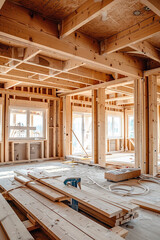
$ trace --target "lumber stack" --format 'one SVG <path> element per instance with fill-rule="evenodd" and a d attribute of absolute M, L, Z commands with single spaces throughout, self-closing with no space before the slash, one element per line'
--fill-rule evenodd
<path fill-rule="evenodd" d="M 0 196 L 0 239 L 7 240 L 34 240 L 30 233 L 27 230 L 23 224 L 15 213 L 4 198 L 3 197 L 1 193 Z"/>
<path fill-rule="evenodd" d="M 34 226 L 29 222 L 25 221 L 25 225 L 27 229 L 31 229 L 37 226 L 37 225 L 44 229 L 52 238 L 59 239 L 87 239 L 100 239 L 119 240 L 126 236 L 126 232 L 121 227 L 117 228 L 117 226 L 129 221 L 135 217 L 137 217 L 136 214 L 137 205 L 130 203 L 119 201 L 115 198 L 110 200 L 110 196 L 102 198 L 95 192 L 92 192 L 92 189 L 82 186 L 81 190 L 73 187 L 64 185 L 62 177 L 56 178 L 53 176 L 49 175 L 45 172 L 25 172 L 19 171 L 15 177 L 15 179 L 0 179 L 0 187 L 5 191 L 5 195 L 16 202 L 17 205 L 25 211 L 28 216 L 35 221 Z M 79 204 L 79 209 L 83 210 L 84 212 L 114 228 L 113 231 L 109 230 L 96 222 L 69 207 L 67 204 L 63 203 L 64 200 L 69 200 L 71 197 L 77 200 Z"/>

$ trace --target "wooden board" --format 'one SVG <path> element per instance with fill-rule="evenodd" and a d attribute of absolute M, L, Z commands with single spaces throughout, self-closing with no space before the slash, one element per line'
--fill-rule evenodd
<path fill-rule="evenodd" d="M 83 185 L 82 184 L 82 189 L 83 189 L 89 193 L 93 194 L 99 198 L 102 200 L 106 202 L 112 203 L 114 205 L 118 207 L 122 208 L 125 213 L 130 213 L 138 209 L 139 208 L 138 205 L 128 202 L 117 196 L 115 196 L 115 195 L 108 192 L 107 191 L 103 193 L 103 196 L 100 195 L 101 194 L 98 191 L 92 188 L 87 187 Z M 99 195 L 101 196 L 99 197 L 99 196 Z"/>
<path fill-rule="evenodd" d="M 151 211 L 155 212 L 160 214 L 160 206 L 158 206 L 155 204 L 150 203 L 145 201 L 143 201 L 136 199 L 132 199 L 131 202 L 132 203 L 139 205 L 141 208 Z"/>
<path fill-rule="evenodd" d="M 33 238 L 27 230 L 23 224 L 15 213 L 0 193 L 0 223 L 6 234 L 10 240 L 33 240 Z"/>
<path fill-rule="evenodd" d="M 99 199 L 93 195 L 88 197 L 88 193 L 86 191 L 82 190 L 80 190 L 71 186 L 68 186 L 64 185 L 64 183 L 57 180 L 55 179 L 49 178 L 47 179 L 43 179 L 37 180 L 40 182 L 62 193 L 67 196 L 75 199 L 79 202 L 108 217 L 113 217 L 122 212 L 122 209 L 113 205 L 103 201 Z M 34 179 L 38 179 L 42 177 L 46 177 L 44 173 L 31 173 L 31 172 L 27 175 L 30 177 Z"/>
<path fill-rule="evenodd" d="M 21 176 L 15 176 L 14 178 L 21 183 L 26 185 L 28 187 L 34 190 L 44 196 L 52 200 L 53 201 L 62 201 L 67 199 L 69 198 L 64 195 L 44 185 L 37 182 L 31 181 L 33 182 L 29 182 L 31 179 Z"/>
<path fill-rule="evenodd" d="M 105 228 L 102 226 L 83 215 L 69 207 L 63 203 L 62 202 L 58 202 L 54 203 L 33 191 L 29 189 L 24 190 L 31 195 L 33 197 L 44 204 L 45 205 L 50 209 L 58 214 L 65 219 L 71 223 L 79 229 L 94 239 L 107 239 L 112 236 L 107 228 Z M 114 237 L 117 239 L 117 236 Z"/>
<path fill-rule="evenodd" d="M 15 190 L 9 191 L 9 195 L 26 211 L 47 231 L 56 239 L 86 239 L 86 240 L 91 239 L 102 239 L 121 240 L 121 237 L 104 228 L 98 224 L 91 222 L 87 217 L 85 220 L 85 217 L 62 203 L 57 203 L 50 201 L 52 200 L 47 199 L 39 194 L 28 188 L 19 189 L 13 189 L 18 186 L 22 186 L 16 181 L 12 182 L 8 179 L 4 179 L 0 181 L 0 185 L 7 190 L 12 189 Z M 103 232 L 102 237 L 99 233 Z M 91 233 L 94 238 L 89 236 Z M 97 231 L 97 237 L 95 236 Z M 87 234 L 83 233 L 86 232 Z"/>
<path fill-rule="evenodd" d="M 52 211 L 47 207 L 31 196 L 23 190 L 21 188 L 15 189 L 18 186 L 22 186 L 16 182 L 16 184 L 13 180 L 12 182 L 8 179 L 2 179 L 4 180 L 0 181 L 0 186 L 4 189 L 8 191 L 12 189 L 13 190 L 9 192 L 9 194 L 13 200 L 17 202 L 17 204 L 21 207 L 33 217 L 50 235 L 56 239 L 72 240 L 75 239 L 79 240 L 83 239 L 90 240 L 91 238 L 82 232 L 67 221 L 54 212 Z"/>
<path fill-rule="evenodd" d="M 127 169 L 123 169 L 113 170 L 106 172 L 105 173 L 105 179 L 112 181 L 117 182 L 129 179 L 135 178 L 140 176 L 141 175 L 141 171 L 140 169 L 128 168 Z"/>

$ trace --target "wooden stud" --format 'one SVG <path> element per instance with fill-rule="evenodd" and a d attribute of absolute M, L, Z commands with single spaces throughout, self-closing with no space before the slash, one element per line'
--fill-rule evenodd
<path fill-rule="evenodd" d="M 105 167 L 106 163 L 105 154 L 105 88 L 99 88 L 98 91 L 98 162 L 100 166 Z"/>
<path fill-rule="evenodd" d="M 98 164 L 98 115 L 97 102 L 96 100 L 98 96 L 97 97 L 98 93 L 97 95 L 97 90 L 92 90 L 92 156 L 95 164 Z"/>

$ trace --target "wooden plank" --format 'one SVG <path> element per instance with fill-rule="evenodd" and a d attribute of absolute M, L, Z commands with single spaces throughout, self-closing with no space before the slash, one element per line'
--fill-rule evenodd
<path fill-rule="evenodd" d="M 97 1 L 93 2 L 92 0 L 88 0 L 72 13 L 68 16 L 62 20 L 60 37 L 63 38 L 67 36 L 81 27 L 98 16 L 102 11 L 106 11 L 113 6 L 113 4 L 117 1 L 109 0 L 105 0 L 102 2 Z"/>
<path fill-rule="evenodd" d="M 23 190 L 19 188 L 20 189 L 13 189 L 22 185 L 18 185 L 17 182 L 10 181 L 9 179 L 4 179 L 0 181 L 0 186 L 4 189 L 8 191 L 10 190 L 9 194 L 14 201 L 27 212 L 46 230 L 51 236 L 58 240 L 62 239 L 67 240 L 71 240 L 75 239 L 79 240 L 84 239 L 88 240 L 92 239 L 86 234 L 81 231 L 66 220 L 59 215 L 52 211 L 46 206 L 40 202 Z M 25 228 L 23 224 L 22 224 L 24 228 Z M 30 238 L 30 240 L 32 239 L 34 238 Z M 16 240 L 16 238 L 13 239 Z M 26 238 L 21 238 L 24 239 Z"/>
<path fill-rule="evenodd" d="M 31 222 L 29 220 L 25 220 L 24 222 L 23 220 L 23 223 L 26 228 L 29 232 L 34 230 L 40 227 L 38 226 L 40 225 L 35 225 Z"/>
<path fill-rule="evenodd" d="M 115 86 L 115 87 L 119 86 L 126 85 L 133 82 L 133 79 L 132 78 L 124 77 L 125 78 L 118 79 L 103 83 L 94 85 L 87 87 L 82 88 L 77 90 L 75 90 L 68 92 L 60 94 L 58 95 L 61 96 L 71 96 L 76 95 L 83 92 L 96 89 L 102 88 L 106 88 L 111 86 Z"/>
<path fill-rule="evenodd" d="M 66 196 L 44 185 L 37 182 L 32 181 L 30 180 L 32 179 L 21 176 L 15 176 L 14 179 L 30 188 L 35 191 L 39 193 L 49 199 L 53 201 L 62 201 L 68 199 Z M 29 182 L 30 181 L 32 182 Z"/>
<path fill-rule="evenodd" d="M 97 96 L 97 90 L 92 90 L 92 104 L 91 102 L 92 106 L 92 156 L 95 164 L 98 164 L 98 124 L 97 107 L 97 100 L 96 102 Z"/>
<path fill-rule="evenodd" d="M 79 239 L 77 240 L 86 239 L 86 240 L 93 239 L 97 240 L 102 239 L 121 240 L 121 237 L 89 219 L 62 203 L 55 203 L 50 200 L 31 190 L 27 188 L 26 189 L 15 189 L 9 193 L 15 200 L 19 204 L 27 211 L 31 211 L 32 209 L 31 215 L 39 224 L 53 236 L 57 239 L 67 239 L 65 240 L 74 239 Z M 15 182 L 10 185 L 11 182 L 7 179 L 7 180 L 1 182 L 4 188 L 8 188 L 8 185 L 13 188 L 18 186 L 18 182 Z M 21 193 L 14 193 L 18 190 Z M 25 198 L 23 203 L 23 197 Z M 103 233 L 101 234 L 98 233 Z"/>
<path fill-rule="evenodd" d="M 151 211 L 155 212 L 160 214 L 160 206 L 157 206 L 157 204 L 154 204 L 146 201 L 142 201 L 137 199 L 132 199 L 131 202 L 132 203 L 139 205 L 141 208 Z"/>
<path fill-rule="evenodd" d="M 157 80 L 156 76 L 151 75 L 151 76 L 148 77 L 148 82 L 149 100 L 149 174 L 154 175 L 156 175 L 158 170 L 158 151 L 157 132 Z"/>
<path fill-rule="evenodd" d="M 106 141 L 105 140 L 105 108 L 105 88 L 99 88 L 98 91 L 98 162 L 100 166 L 105 167 L 106 165 L 106 159 L 105 150 L 106 152 L 105 145 Z"/>
<path fill-rule="evenodd" d="M 53 179 L 49 178 L 47 179 L 43 179 L 37 180 L 40 182 L 62 193 L 69 197 L 73 198 L 87 206 L 108 217 L 112 217 L 117 215 L 118 213 L 122 212 L 122 209 L 119 208 L 107 203 L 105 203 L 94 196 L 88 198 L 88 195 L 86 191 L 75 188 L 71 186 L 65 186 L 63 182 Z M 34 179 L 43 177 L 44 176 L 45 178 L 46 174 L 44 173 L 37 173 L 39 172 L 33 173 L 35 172 L 31 173 L 32 172 L 28 173 L 28 176 Z"/>
<path fill-rule="evenodd" d="M 148 7 L 155 13 L 159 16 L 160 16 L 160 4 L 159 0 L 141 0 L 142 3 Z"/>
<path fill-rule="evenodd" d="M 84 185 L 82 185 L 82 189 L 83 189 L 87 192 L 89 193 L 87 194 L 92 194 L 93 196 L 93 194 L 102 200 L 109 203 L 113 203 L 111 204 L 121 208 L 125 214 L 127 213 L 131 213 L 138 209 L 138 206 L 134 204 L 129 203 L 128 201 L 124 200 L 121 198 L 117 196 L 114 196 L 110 193 L 106 191 L 107 192 L 103 192 L 103 196 L 100 195 L 99 191 L 89 187 L 87 187 Z"/>
<path fill-rule="evenodd" d="M 139 23 L 107 39 L 106 40 L 103 53 L 110 53 L 114 52 L 126 47 L 126 46 L 131 45 L 138 42 L 138 41 L 142 41 L 146 39 L 151 37 L 160 32 L 160 20 L 159 16 L 155 16 L 157 15 L 150 17 Z"/>
<path fill-rule="evenodd" d="M 4 198 L 3 198 L 1 194 L 0 195 L 0 211 L 1 215 L 0 219 L 0 223 L 4 230 L 10 240 L 33 240 L 33 238 L 30 234 L 26 229 L 23 224 L 15 213 Z"/>
<path fill-rule="evenodd" d="M 70 96 L 67 96 L 63 98 L 63 122 L 64 134 L 63 141 L 64 139 L 63 150 L 63 154 L 64 156 L 69 155 L 70 155 L 70 150 L 71 152 L 70 145 L 71 129 L 71 107 Z"/>
<path fill-rule="evenodd" d="M 99 240 L 100 239 L 108 239 L 110 236 L 111 240 L 113 236 L 112 233 L 111 235 L 109 230 L 100 225 L 83 215 L 64 204 L 62 202 L 58 203 L 54 203 L 40 195 L 32 191 L 33 190 L 26 189 L 25 191 L 31 195 L 33 197 L 45 205 L 51 210 L 55 212 L 62 217 L 68 221 L 83 232 L 90 236 L 91 238 Z M 119 238 L 116 234 L 115 237 L 114 235 L 115 239 Z"/>

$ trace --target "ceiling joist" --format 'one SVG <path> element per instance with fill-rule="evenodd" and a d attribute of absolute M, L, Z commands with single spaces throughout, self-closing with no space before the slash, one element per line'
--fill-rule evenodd
<path fill-rule="evenodd" d="M 155 15 L 133 26 L 128 29 L 121 32 L 107 39 L 102 42 L 101 46 L 101 52 L 102 54 L 107 53 L 111 53 L 117 51 L 126 47 L 134 44 L 140 41 L 142 41 L 153 36 L 154 35 L 160 32 L 160 17 Z"/>
<path fill-rule="evenodd" d="M 16 5 L 14 7 L 14 13 L 10 15 L 10 19 L 6 18 L 7 13 L 4 12 L 6 8 L 1 11 L 0 20 L 0 34 L 1 38 L 6 39 L 10 39 L 10 42 L 19 44 L 28 45 L 35 47 L 43 51 L 56 54 L 61 54 L 69 59 L 73 59 L 84 62 L 87 64 L 92 64 L 92 67 L 96 67 L 96 69 L 101 69 L 101 71 L 108 71 L 117 72 L 126 76 L 141 77 L 143 69 L 140 62 L 136 59 L 126 55 L 117 53 L 116 55 L 102 56 L 99 55 L 99 51 L 96 40 L 92 40 L 84 35 L 79 33 L 69 36 L 69 40 L 67 37 L 63 40 L 57 38 L 56 33 L 56 29 L 54 33 L 54 27 L 52 27 L 52 35 L 50 29 L 50 25 L 48 26 L 46 21 L 44 24 L 44 19 L 39 16 L 38 19 L 39 25 L 41 25 L 41 29 L 37 26 L 36 22 L 37 22 L 36 16 L 30 21 L 28 10 Z M 18 14 L 13 14 L 16 12 Z M 49 31 L 49 34 L 46 32 Z M 44 31 L 41 30 L 42 28 Z"/>
<path fill-rule="evenodd" d="M 142 3 L 148 7 L 155 13 L 159 16 L 160 16 L 160 1 L 158 0 L 141 0 Z"/>
<path fill-rule="evenodd" d="M 67 36 L 75 31 L 95 18 L 99 15 L 100 15 L 102 11 L 106 11 L 113 6 L 114 3 L 115 5 L 116 0 L 108 0 L 98 1 L 88 0 L 72 13 L 63 20 L 62 21 L 61 28 L 60 37 L 63 38 Z"/>

